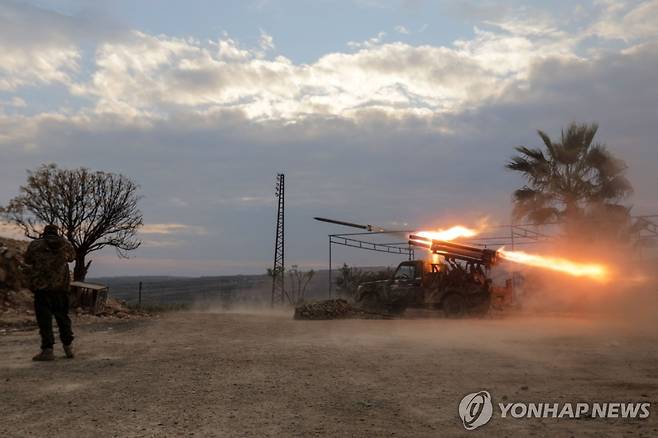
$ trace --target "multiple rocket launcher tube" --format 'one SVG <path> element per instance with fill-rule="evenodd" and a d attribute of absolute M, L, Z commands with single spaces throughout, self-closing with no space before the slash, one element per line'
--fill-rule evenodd
<path fill-rule="evenodd" d="M 428 249 L 434 253 L 448 258 L 481 264 L 489 268 L 496 263 L 498 256 L 497 251 L 477 247 L 448 241 L 428 239 L 423 237 L 411 234 L 409 237 L 409 244 L 421 247 Z"/>

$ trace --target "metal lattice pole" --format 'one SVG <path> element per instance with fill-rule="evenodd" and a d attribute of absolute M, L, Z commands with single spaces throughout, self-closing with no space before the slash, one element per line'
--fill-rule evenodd
<path fill-rule="evenodd" d="M 284 230 L 285 182 L 285 175 L 281 173 L 277 175 L 275 195 L 278 200 L 277 217 L 275 243 L 274 260 L 272 275 L 272 288 L 271 305 L 280 304 L 284 304 L 285 292 L 284 282 L 285 274 L 285 243 L 284 239 L 285 235 Z"/>

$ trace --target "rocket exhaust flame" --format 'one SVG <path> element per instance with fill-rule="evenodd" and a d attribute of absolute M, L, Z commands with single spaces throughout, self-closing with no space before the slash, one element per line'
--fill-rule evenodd
<path fill-rule="evenodd" d="M 577 277 L 581 277 L 603 282 L 608 281 L 610 274 L 608 268 L 602 264 L 577 262 L 566 258 L 525 253 L 521 251 L 508 251 L 503 248 L 495 251 L 495 255 L 490 255 L 488 259 L 491 263 L 495 263 L 496 257 L 515 263 L 540 268 L 547 269 Z M 461 251 L 460 247 L 455 250 L 454 246 L 459 244 L 447 243 L 462 238 L 476 236 L 480 231 L 459 225 L 447 229 L 432 231 L 419 231 L 410 236 L 410 243 L 426 248 L 434 254 L 439 255 Z M 446 251 L 444 246 L 450 246 Z M 492 250 L 484 250 L 492 253 Z"/>
<path fill-rule="evenodd" d="M 428 240 L 437 240 L 450 241 L 461 238 L 466 237 L 472 237 L 479 233 L 477 230 L 472 229 L 459 225 L 444 230 L 428 231 L 420 231 L 415 233 L 416 236 L 421 237 Z"/>
<path fill-rule="evenodd" d="M 604 282 L 608 279 L 609 275 L 608 269 L 603 265 L 594 263 L 585 263 L 577 262 L 561 257 L 546 256 L 534 254 L 530 254 L 520 251 L 508 251 L 501 247 L 496 253 L 503 259 L 513 262 L 530 266 L 548 269 L 568 274 L 577 277 L 586 277 L 598 281 Z"/>

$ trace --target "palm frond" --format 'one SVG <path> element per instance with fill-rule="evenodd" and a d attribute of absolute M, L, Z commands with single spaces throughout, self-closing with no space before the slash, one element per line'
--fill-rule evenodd
<path fill-rule="evenodd" d="M 596 189 L 592 195 L 592 200 L 620 199 L 629 195 L 634 191 L 630 182 L 624 175 L 618 175 L 611 178 L 602 180 L 596 188 Z"/>
<path fill-rule="evenodd" d="M 589 165 L 595 170 L 599 179 L 613 178 L 618 175 L 622 175 L 627 168 L 625 161 L 615 157 L 609 152 L 605 146 L 598 144 L 592 147 L 586 157 L 587 163 Z"/>
<path fill-rule="evenodd" d="M 554 144 L 554 153 L 553 157 L 557 165 L 569 165 L 578 162 L 579 154 L 577 150 L 570 149 L 562 144 Z"/>
<path fill-rule="evenodd" d="M 535 160 L 540 161 L 547 161 L 545 156 L 543 152 L 539 149 L 533 148 L 529 148 L 525 146 L 517 146 L 515 149 L 522 154 Z"/>
<path fill-rule="evenodd" d="M 578 124 L 573 122 L 566 128 L 568 129 L 562 131 L 561 139 L 562 145 L 567 154 L 570 159 L 577 159 L 581 156 L 587 153 L 595 136 L 599 126 L 595 123 L 591 125 L 583 124 Z"/>
<path fill-rule="evenodd" d="M 514 156 L 506 165 L 507 169 L 523 172 L 528 174 L 532 173 L 533 164 L 525 158 L 518 156 Z"/>
<path fill-rule="evenodd" d="M 535 199 L 541 192 L 528 187 L 527 185 L 522 188 L 514 191 L 513 195 L 515 200 L 522 202 Z"/>
<path fill-rule="evenodd" d="M 549 154 L 552 158 L 554 154 L 554 146 L 549 136 L 544 132 L 540 130 L 537 130 L 537 132 L 549 152 Z"/>
<path fill-rule="evenodd" d="M 597 170 L 602 168 L 606 166 L 611 157 L 605 146 L 597 144 L 590 149 L 587 154 L 585 158 L 585 163 L 590 166 L 596 168 Z"/>
<path fill-rule="evenodd" d="M 584 131 L 583 139 L 582 140 L 585 145 L 589 148 L 598 130 L 598 124 L 595 122 L 588 126 L 586 125 L 582 125 L 587 128 Z"/>

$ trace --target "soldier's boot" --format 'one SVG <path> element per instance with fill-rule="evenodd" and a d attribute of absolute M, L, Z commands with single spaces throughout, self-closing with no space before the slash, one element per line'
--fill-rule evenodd
<path fill-rule="evenodd" d="M 71 359 L 74 358 L 74 353 L 72 344 L 68 344 L 70 345 L 63 345 L 63 349 L 66 357 L 67 358 Z"/>
<path fill-rule="evenodd" d="M 40 353 L 36 355 L 31 359 L 34 361 L 51 361 L 55 360 L 55 358 L 52 347 L 48 349 L 42 349 Z"/>

